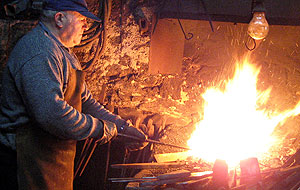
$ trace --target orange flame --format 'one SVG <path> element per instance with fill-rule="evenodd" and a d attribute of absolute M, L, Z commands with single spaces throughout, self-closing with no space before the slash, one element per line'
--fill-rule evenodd
<path fill-rule="evenodd" d="M 202 96 L 205 101 L 203 119 L 197 124 L 196 129 L 187 143 L 192 150 L 188 153 L 194 157 L 198 157 L 210 162 L 220 159 L 225 160 L 229 166 L 233 166 L 238 165 L 239 161 L 250 157 L 255 157 L 259 158 L 262 154 L 266 153 L 273 144 L 278 140 L 272 134 L 276 126 L 283 123 L 288 117 L 295 116 L 300 113 L 300 101 L 295 108 L 291 110 L 287 110 L 282 113 L 272 112 L 273 111 L 259 108 L 267 103 L 271 92 L 271 88 L 264 91 L 259 91 L 256 86 L 257 82 L 257 77 L 261 69 L 249 63 L 247 56 L 242 63 L 237 63 L 234 76 L 232 80 L 227 81 L 225 88 L 222 90 L 215 87 L 208 88 Z"/>

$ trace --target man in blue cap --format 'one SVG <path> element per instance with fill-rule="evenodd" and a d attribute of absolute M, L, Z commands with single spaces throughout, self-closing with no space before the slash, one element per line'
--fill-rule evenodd
<path fill-rule="evenodd" d="M 33 30 L 20 39 L 11 53 L 3 74 L 3 85 L 0 108 L 0 155 L 5 155 L 6 161 L 13 165 L 15 155 L 11 153 L 17 151 L 18 189 L 57 190 L 73 190 L 74 161 L 76 146 L 76 141 L 93 138 L 102 144 L 108 142 L 119 133 L 123 133 L 143 139 L 147 138 L 143 132 L 131 126 L 122 118 L 109 112 L 93 98 L 84 81 L 84 73 L 76 56 L 70 48 L 80 43 L 83 34 L 87 27 L 87 18 L 97 21 L 101 20 L 88 11 L 86 2 L 82 0 L 48 0 L 39 23 Z M 146 144 L 136 143 L 134 149 L 142 148 Z M 13 187 L 2 186 L 1 189 L 12 189 Z M 0 169 L 3 173 L 4 164 L 0 164 Z M 2 185 L 9 182 L 5 181 Z"/>

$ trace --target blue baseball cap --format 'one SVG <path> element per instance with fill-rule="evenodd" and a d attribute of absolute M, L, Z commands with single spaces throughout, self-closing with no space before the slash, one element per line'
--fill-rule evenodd
<path fill-rule="evenodd" d="M 101 22 L 101 19 L 96 16 L 88 10 L 86 1 L 84 0 L 46 0 L 46 4 L 44 8 L 45 10 L 62 11 L 75 11 L 86 17 L 98 22 Z"/>

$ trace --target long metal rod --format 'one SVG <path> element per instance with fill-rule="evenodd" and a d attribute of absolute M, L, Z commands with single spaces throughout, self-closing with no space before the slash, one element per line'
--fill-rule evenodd
<path fill-rule="evenodd" d="M 143 139 L 138 138 L 134 136 L 129 135 L 121 133 L 118 133 L 118 136 L 126 137 L 129 138 L 140 141 L 145 142 L 153 143 L 162 145 L 174 147 L 182 149 L 191 150 L 191 149 L 186 147 L 174 145 L 172 144 L 165 143 L 158 141 L 150 139 L 143 140 Z"/>
<path fill-rule="evenodd" d="M 82 151 L 77 162 L 76 166 L 75 175 L 74 173 L 74 178 L 75 178 L 80 170 L 80 169 L 82 170 L 81 168 L 83 163 L 85 159 L 88 154 L 89 149 L 93 141 L 93 139 L 86 139 L 84 145 L 82 149 Z M 80 173 L 82 173 L 81 171 Z"/>

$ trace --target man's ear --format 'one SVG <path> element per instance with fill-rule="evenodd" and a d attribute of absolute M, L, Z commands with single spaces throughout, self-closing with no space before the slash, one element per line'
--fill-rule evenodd
<path fill-rule="evenodd" d="M 66 17 L 65 19 L 65 15 L 61 12 L 57 12 L 54 17 L 56 26 L 59 26 L 57 27 L 62 28 L 63 26 L 63 22 L 64 24 Z"/>

